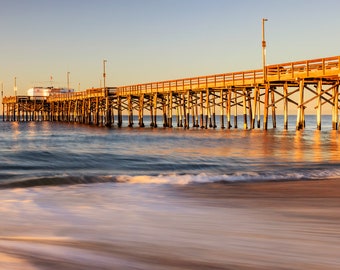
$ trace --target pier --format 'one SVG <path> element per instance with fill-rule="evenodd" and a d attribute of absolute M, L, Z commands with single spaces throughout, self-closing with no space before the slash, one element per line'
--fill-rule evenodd
<path fill-rule="evenodd" d="M 340 56 L 330 57 L 269 65 L 262 69 L 211 75 L 124 86 L 89 89 L 79 92 L 52 94 L 48 97 L 30 96 L 17 96 L 3 97 L 3 121 L 57 121 L 72 122 L 105 126 L 123 127 L 123 115 L 127 115 L 127 126 L 132 127 L 136 125 L 144 127 L 144 115 L 149 114 L 151 121 L 150 126 L 155 127 L 161 126 L 170 128 L 175 126 L 185 128 L 217 128 L 217 121 L 221 128 L 237 128 L 250 129 L 259 128 L 268 129 L 268 117 L 272 117 L 272 127 L 276 129 L 276 115 L 279 107 L 284 117 L 283 129 L 288 129 L 288 114 L 296 113 L 296 129 L 303 129 L 305 125 L 304 117 L 307 107 L 317 115 L 316 128 L 320 130 L 323 108 L 327 106 L 327 110 L 332 113 L 332 128 L 337 130 L 339 123 L 339 104 Z M 138 123 L 134 123 L 134 114 L 138 115 Z M 238 118 L 241 114 L 243 121 L 238 124 Z M 158 123 L 158 116 L 162 116 L 162 123 Z"/>

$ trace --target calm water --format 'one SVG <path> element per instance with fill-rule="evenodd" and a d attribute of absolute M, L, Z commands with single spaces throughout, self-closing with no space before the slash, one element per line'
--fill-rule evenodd
<path fill-rule="evenodd" d="M 315 117 L 307 117 L 307 128 L 302 131 L 294 131 L 295 116 L 291 118 L 291 129 L 283 131 L 280 117 L 277 129 L 263 130 L 182 129 L 122 128 L 106 128 L 74 124 L 41 122 L 0 122 L 0 269 L 251 269 L 255 257 L 270 251 L 275 244 L 263 238 L 259 243 L 248 240 L 260 231 L 285 225 L 280 223 L 269 225 L 263 219 L 264 213 L 238 207 L 214 205 L 214 195 L 209 200 L 209 204 L 194 196 L 185 196 L 182 187 L 198 190 L 211 188 L 206 183 L 225 185 L 229 183 L 279 180 L 302 181 L 320 179 L 340 178 L 340 132 L 331 130 L 330 116 L 323 118 L 323 131 L 315 131 Z M 272 259 L 255 261 L 259 269 L 272 269 L 274 262 L 285 261 L 287 250 L 273 254 Z M 311 251 L 303 257 L 302 263 L 295 257 L 296 269 L 304 269 L 317 255 Z M 336 269 L 340 262 L 331 256 L 328 267 L 319 269 Z M 288 248 L 295 255 L 303 243 L 298 243 Z M 224 256 L 232 251 L 236 254 L 233 260 Z M 333 248 L 320 241 L 320 247 Z M 233 237 L 233 233 L 241 233 L 242 237 Z M 218 188 L 213 192 L 218 196 Z"/>

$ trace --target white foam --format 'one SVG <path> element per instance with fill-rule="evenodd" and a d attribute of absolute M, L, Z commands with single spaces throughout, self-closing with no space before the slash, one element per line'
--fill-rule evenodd
<path fill-rule="evenodd" d="M 142 175 L 134 176 L 124 175 L 116 176 L 116 180 L 121 183 L 140 184 L 174 184 L 183 185 L 195 183 L 211 183 L 223 181 L 228 182 L 257 181 L 261 180 L 262 181 L 288 180 L 317 179 L 325 179 L 336 178 L 340 177 L 340 170 L 333 170 L 329 171 L 323 170 L 314 170 L 310 171 L 282 172 L 274 172 L 276 171 L 261 174 L 256 172 L 235 172 L 232 174 L 217 174 L 217 175 L 202 173 L 197 175 L 189 174 L 172 174 L 166 175 L 162 174 L 155 176 Z"/>

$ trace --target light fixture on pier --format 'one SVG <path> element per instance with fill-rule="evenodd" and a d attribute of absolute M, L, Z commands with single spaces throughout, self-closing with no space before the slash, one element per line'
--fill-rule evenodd
<path fill-rule="evenodd" d="M 103 60 L 103 85 L 104 91 L 106 88 L 106 66 L 107 60 Z"/>
<path fill-rule="evenodd" d="M 69 92 L 70 89 L 70 72 L 67 72 L 67 88 Z"/>
<path fill-rule="evenodd" d="M 263 18 L 262 21 L 262 55 L 263 71 L 263 78 L 265 83 L 267 79 L 266 62 L 266 49 L 265 32 L 265 22 L 269 20 L 265 18 Z"/>
<path fill-rule="evenodd" d="M 17 86 L 16 79 L 18 78 L 14 77 L 14 96 L 17 96 Z"/>

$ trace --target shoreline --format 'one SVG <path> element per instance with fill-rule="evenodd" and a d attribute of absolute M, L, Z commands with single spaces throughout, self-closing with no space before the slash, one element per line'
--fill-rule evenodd
<path fill-rule="evenodd" d="M 329 198 L 340 199 L 340 179 L 320 179 L 318 180 L 283 180 L 243 182 L 218 182 L 212 183 L 194 184 L 186 186 L 178 187 L 178 189 L 184 191 L 188 194 L 205 195 L 208 197 L 212 195 L 216 198 L 226 198 L 225 195 L 229 198 L 239 198 L 248 199 L 261 198 L 265 199 L 282 198 L 288 198 L 292 199 L 297 198 Z M 220 195 L 216 194 L 216 191 L 219 191 Z M 196 193 L 195 191 L 201 191 Z"/>

